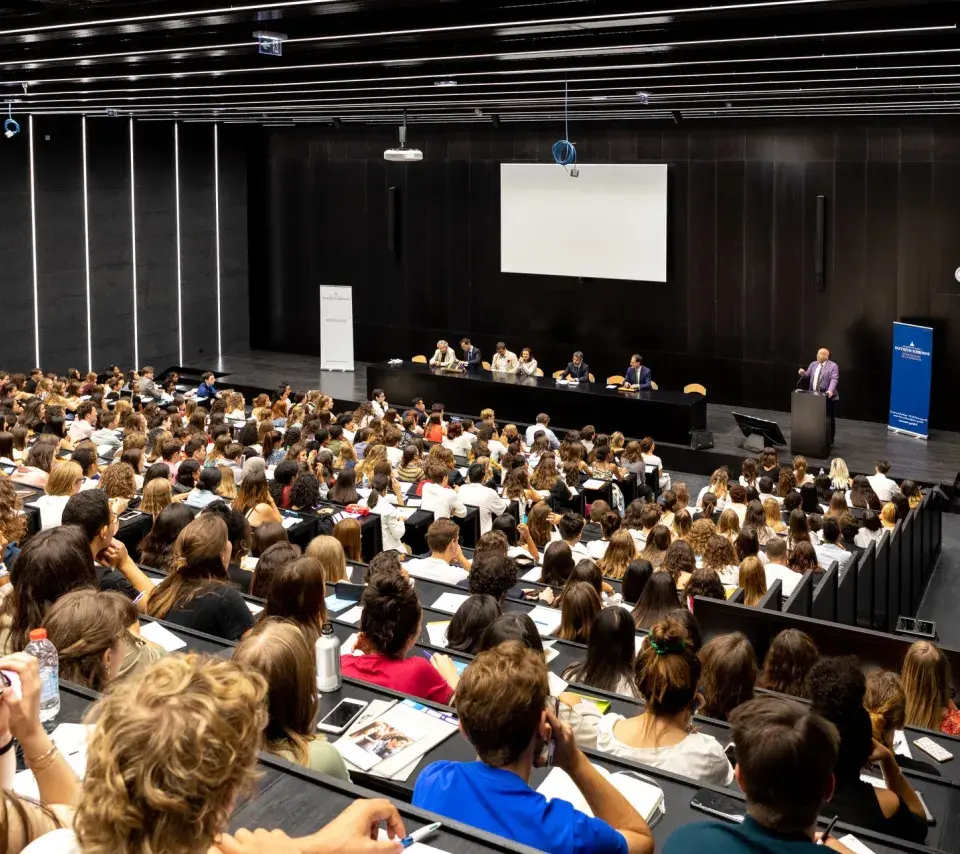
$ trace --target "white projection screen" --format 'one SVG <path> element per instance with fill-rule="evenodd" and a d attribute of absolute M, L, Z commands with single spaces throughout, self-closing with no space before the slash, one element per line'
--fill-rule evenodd
<path fill-rule="evenodd" d="M 505 163 L 501 165 L 501 268 L 502 272 L 661 282 L 667 282 L 667 166 L 663 164 L 579 164 L 580 177 L 573 178 L 558 164 Z"/>

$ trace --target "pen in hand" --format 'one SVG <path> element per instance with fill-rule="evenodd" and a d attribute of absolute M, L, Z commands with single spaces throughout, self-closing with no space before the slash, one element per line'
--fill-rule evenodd
<path fill-rule="evenodd" d="M 825 829 L 816 843 L 818 845 L 825 845 L 828 838 L 838 820 L 838 816 L 835 815 L 830 821 Z"/>
<path fill-rule="evenodd" d="M 441 822 L 434 822 L 419 829 L 411 833 L 401 840 L 401 845 L 406 848 L 418 842 L 422 839 L 436 832 L 441 826 Z"/>

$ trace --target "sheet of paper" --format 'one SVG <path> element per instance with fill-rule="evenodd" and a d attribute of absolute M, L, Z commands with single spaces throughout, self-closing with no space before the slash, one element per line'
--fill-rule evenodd
<path fill-rule="evenodd" d="M 435 621 L 426 623 L 426 628 L 430 642 L 434 646 L 446 648 L 447 642 L 446 635 L 447 629 L 450 625 L 450 621 Z"/>
<path fill-rule="evenodd" d="M 521 580 L 529 582 L 538 582 L 541 575 L 542 569 L 540 566 L 536 566 L 529 570 L 521 576 Z"/>
<path fill-rule="evenodd" d="M 561 613 L 559 609 L 554 609 L 537 605 L 528 614 L 537 627 L 538 631 L 541 636 L 547 636 L 553 633 L 559 628 L 561 620 Z"/>
<path fill-rule="evenodd" d="M 447 592 L 442 594 L 430 607 L 435 610 L 441 611 L 446 613 L 455 614 L 459 608 L 470 596 Z"/>
<path fill-rule="evenodd" d="M 155 622 L 145 622 L 141 624 L 140 631 L 141 637 L 159 646 L 169 652 L 173 652 L 186 647 L 187 643 L 160 624 Z"/>
<path fill-rule="evenodd" d="M 340 651 L 342 655 L 349 655 L 354 651 L 359 635 L 355 632 L 350 635 L 341 645 Z"/>
<path fill-rule="evenodd" d="M 281 524 L 284 529 L 290 529 L 300 523 L 301 519 L 298 517 L 285 517 Z"/>
<path fill-rule="evenodd" d="M 359 622 L 362 612 L 362 606 L 358 605 L 337 616 L 338 621 L 345 622 L 355 625 Z"/>
<path fill-rule="evenodd" d="M 356 604 L 355 600 L 344 599 L 333 594 L 325 597 L 325 605 L 328 612 L 333 613 L 337 613 L 344 610 L 352 605 Z"/>
<path fill-rule="evenodd" d="M 617 788 L 637 811 L 648 821 L 656 813 L 663 801 L 664 793 L 659 786 L 622 772 L 611 775 L 607 770 L 595 764 L 595 768 Z M 585 799 L 568 775 L 559 768 L 553 768 L 538 788 L 537 791 L 549 800 L 556 798 L 568 801 L 577 809 L 591 816 L 593 815 Z"/>
<path fill-rule="evenodd" d="M 645 641 L 647 637 L 646 635 L 635 635 L 634 642 L 635 640 L 635 654 L 639 654 Z"/>
<path fill-rule="evenodd" d="M 412 507 L 416 509 L 420 508 L 422 500 L 420 497 L 412 497 L 405 500 L 408 507 Z"/>
<path fill-rule="evenodd" d="M 567 682 L 553 672 L 548 672 L 548 683 L 550 696 L 557 697 L 565 691 L 568 685 Z"/>
<path fill-rule="evenodd" d="M 875 854 L 875 852 L 867 846 L 855 836 L 852 834 L 848 834 L 838 838 L 838 841 L 856 854 Z"/>
<path fill-rule="evenodd" d="M 419 501 L 416 506 L 409 505 L 402 507 L 398 507 L 396 511 L 398 516 L 405 521 L 409 520 L 419 509 Z"/>
<path fill-rule="evenodd" d="M 559 656 L 559 651 L 554 648 L 546 648 L 545 646 L 544 653 L 545 659 L 545 663 L 549 664 Z"/>
<path fill-rule="evenodd" d="M 610 482 L 593 478 L 584 482 L 582 488 L 586 490 L 603 490 Z"/>
<path fill-rule="evenodd" d="M 909 758 L 913 758 L 909 743 L 903 730 L 895 730 L 893 740 L 894 754 L 901 755 Z"/>
<path fill-rule="evenodd" d="M 87 748 L 87 740 L 92 728 L 82 724 L 59 724 L 51 734 L 51 739 L 57 747 L 77 776 L 82 780 L 85 775 Z M 13 788 L 18 795 L 40 801 L 39 790 L 33 772 L 27 769 L 15 774 Z"/>

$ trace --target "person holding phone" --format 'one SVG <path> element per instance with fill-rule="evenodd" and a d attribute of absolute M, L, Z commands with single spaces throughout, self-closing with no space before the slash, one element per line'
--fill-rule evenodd
<path fill-rule="evenodd" d="M 556 701 L 549 697 L 547 668 L 542 655 L 513 640 L 479 654 L 462 675 L 457 690 L 457 707 L 461 730 L 476 750 L 479 761 L 474 763 L 440 761 L 430 764 L 418 776 L 412 804 L 539 850 L 560 854 L 652 854 L 655 845 L 649 826 L 617 789 L 601 775 L 575 743 L 573 731 L 556 716 Z M 548 800 L 528 784 L 534 768 L 552 764 L 566 772 L 588 803 L 595 817 L 587 816 L 562 799 Z"/>
<path fill-rule="evenodd" d="M 817 819 L 822 805 L 832 797 L 834 790 L 833 767 L 837 760 L 840 740 L 837 730 L 831 723 L 797 703 L 783 698 L 769 696 L 751 700 L 739 706 L 729 716 L 736 762 L 735 777 L 746 798 L 746 816 L 742 822 L 712 821 L 685 824 L 672 832 L 663 845 L 663 854 L 684 854 L 691 851 L 740 852 L 789 852 L 793 854 L 814 854 L 819 844 L 841 852 L 850 851 L 831 834 L 832 824 L 822 834 L 817 832 Z"/>

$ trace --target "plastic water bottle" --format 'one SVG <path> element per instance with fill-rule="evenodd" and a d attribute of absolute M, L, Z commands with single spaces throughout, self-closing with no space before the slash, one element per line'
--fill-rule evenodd
<path fill-rule="evenodd" d="M 328 693 L 339 690 L 342 684 L 340 653 L 340 643 L 334 634 L 332 625 L 329 621 L 324 623 L 320 636 L 315 645 L 315 651 L 317 675 L 317 687 L 319 692 Z"/>
<path fill-rule="evenodd" d="M 41 685 L 40 710 L 39 715 L 41 723 L 47 728 L 55 722 L 60 710 L 59 673 L 58 654 L 56 648 L 47 638 L 47 632 L 43 627 L 29 632 L 29 642 L 23 650 L 38 659 Z"/>

